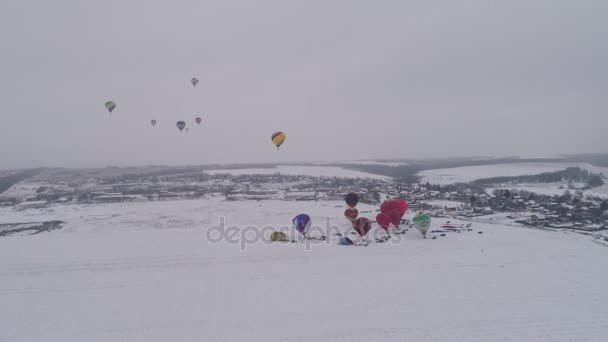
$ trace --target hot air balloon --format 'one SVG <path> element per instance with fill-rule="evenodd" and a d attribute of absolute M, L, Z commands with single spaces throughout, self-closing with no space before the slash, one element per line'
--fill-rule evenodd
<path fill-rule="evenodd" d="M 386 231 L 387 231 L 391 223 L 391 219 L 389 215 L 385 213 L 381 213 L 376 216 L 376 222 Z"/>
<path fill-rule="evenodd" d="M 401 207 L 399 203 L 395 200 L 385 200 L 382 204 L 380 209 L 382 213 L 387 213 L 388 215 L 391 211 L 396 210 L 400 212 L 401 211 Z"/>
<path fill-rule="evenodd" d="M 276 145 L 278 151 L 279 148 L 284 142 L 286 138 L 286 134 L 280 131 L 276 131 L 278 132 L 273 133 L 271 137 L 272 142 Z"/>
<path fill-rule="evenodd" d="M 112 101 L 107 101 L 105 104 L 106 109 L 111 113 L 112 113 L 112 111 L 116 108 L 116 104 Z"/>
<path fill-rule="evenodd" d="M 359 196 L 355 193 L 351 193 L 353 192 L 349 193 L 345 196 L 345 201 L 348 206 L 348 207 L 353 208 L 357 205 L 359 200 Z"/>
<path fill-rule="evenodd" d="M 355 221 L 355 220 L 358 216 L 359 212 L 358 211 L 356 208 L 347 208 L 344 213 L 345 218 L 351 222 L 351 223 Z"/>
<path fill-rule="evenodd" d="M 398 227 L 400 223 L 402 215 L 400 214 L 399 210 L 393 210 L 388 213 L 388 214 L 391 223 L 396 227 Z"/>
<path fill-rule="evenodd" d="M 309 215 L 305 214 L 300 214 L 293 218 L 292 223 L 294 228 L 303 235 L 307 235 L 305 234 L 309 231 L 311 224 L 311 219 Z"/>
<path fill-rule="evenodd" d="M 193 85 L 195 88 L 198 83 L 199 81 L 197 78 L 193 77 L 191 80 L 192 85 Z"/>
<path fill-rule="evenodd" d="M 153 120 L 155 119 L 151 120 L 152 127 L 153 126 L 155 126 L 157 122 L 157 120 Z"/>
<path fill-rule="evenodd" d="M 177 128 L 181 131 L 180 132 L 185 128 L 186 124 L 184 121 L 178 121 L 176 124 Z"/>
<path fill-rule="evenodd" d="M 202 118 L 200 117 L 196 117 L 195 122 L 196 120 L 196 123 L 200 125 L 201 121 L 202 123 Z"/>
<path fill-rule="evenodd" d="M 407 211 L 408 205 L 406 200 L 401 198 L 396 199 L 393 201 L 396 201 L 399 207 L 399 211 L 402 217 L 404 216 Z"/>
<path fill-rule="evenodd" d="M 271 234 L 271 241 L 287 241 L 287 236 L 284 232 L 280 232 L 276 231 Z"/>
<path fill-rule="evenodd" d="M 358 234 L 362 237 L 363 237 L 368 233 L 372 226 L 372 224 L 370 220 L 364 217 L 356 219 L 353 223 L 353 227 Z"/>
<path fill-rule="evenodd" d="M 431 220 L 430 216 L 426 213 L 420 213 L 413 218 L 413 222 L 415 226 L 420 232 L 423 236 L 425 238 L 426 238 L 426 234 L 431 224 Z"/>

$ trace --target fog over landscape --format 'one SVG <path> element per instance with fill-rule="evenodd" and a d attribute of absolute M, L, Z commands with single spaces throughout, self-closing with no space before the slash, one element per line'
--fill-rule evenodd
<path fill-rule="evenodd" d="M 608 273 L 602 265 L 608 254 L 608 0 L 437 0 L 174 0 L 39 1 L 1 0 L 0 9 L 0 342 L 97 341 L 164 342 L 168 341 L 415 342 L 604 342 L 608 340 Z"/>
<path fill-rule="evenodd" d="M 30 2 L 10 0 L 0 3 L 0 30 L 2 110 L 0 114 L 0 158 L 2 168 L 248 162 L 326 161 L 371 158 L 406 158 L 492 155 L 543 155 L 600 152 L 608 150 L 605 134 L 608 85 L 607 2 L 587 0 L 575 4 L 567 0 L 430 2 L 418 1 L 211 1 L 123 1 L 85 2 L 74 0 Z M 271 133 L 281 130 L 288 136 L 279 153 L 270 142 Z M 181 133 L 174 127 L 177 120 L 184 120 L 190 129 Z M 110 99 L 118 105 L 110 116 L 103 106 Z M 196 88 L 188 82 L 193 76 L 201 80 Z M 199 114 L 204 120 L 199 127 L 193 121 Z M 155 128 L 150 125 L 151 118 L 159 121 Z"/>

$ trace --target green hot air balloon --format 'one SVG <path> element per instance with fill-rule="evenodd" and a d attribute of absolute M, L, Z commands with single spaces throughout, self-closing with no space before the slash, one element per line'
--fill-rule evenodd
<path fill-rule="evenodd" d="M 112 111 L 116 108 L 116 104 L 112 101 L 107 101 L 105 104 L 106 109 L 111 113 L 112 113 Z"/>
<path fill-rule="evenodd" d="M 422 235 L 426 238 L 426 234 L 431 225 L 431 220 L 430 216 L 426 213 L 420 213 L 413 218 L 413 221 L 416 228 L 420 231 Z"/>

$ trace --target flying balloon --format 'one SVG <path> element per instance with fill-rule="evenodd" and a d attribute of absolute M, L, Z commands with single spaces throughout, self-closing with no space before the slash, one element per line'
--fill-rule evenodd
<path fill-rule="evenodd" d="M 112 112 L 116 107 L 116 104 L 112 101 L 108 101 L 105 103 L 105 107 L 111 114 Z"/>
<path fill-rule="evenodd" d="M 155 126 L 157 122 L 157 120 L 153 120 L 155 119 L 151 120 L 152 127 L 153 126 Z"/>
<path fill-rule="evenodd" d="M 345 196 L 345 201 L 349 208 L 355 208 L 359 201 L 359 196 L 355 193 L 351 193 L 353 192 L 349 193 Z"/>
<path fill-rule="evenodd" d="M 176 124 L 177 128 L 181 131 L 180 132 L 185 128 L 186 124 L 184 121 L 178 121 Z"/>
<path fill-rule="evenodd" d="M 198 79 L 194 77 L 194 78 L 191 79 L 191 82 L 194 87 L 196 87 L 196 85 L 197 85 L 199 81 Z"/>
<path fill-rule="evenodd" d="M 195 122 L 196 120 L 196 123 L 200 125 L 201 121 L 202 123 L 202 118 L 200 117 L 196 117 Z"/>
<path fill-rule="evenodd" d="M 351 222 L 351 223 L 355 221 L 355 220 L 358 216 L 359 212 L 358 211 L 356 208 L 347 208 L 344 213 L 345 218 Z"/>
<path fill-rule="evenodd" d="M 426 213 L 420 213 L 413 218 L 413 222 L 415 226 L 420 232 L 423 236 L 425 238 L 426 238 L 426 234 L 431 224 L 431 221 L 430 216 Z"/>
<path fill-rule="evenodd" d="M 399 203 L 395 200 L 385 200 L 382 204 L 380 209 L 382 213 L 387 213 L 388 215 L 391 211 L 396 210 L 400 212 L 401 211 L 401 207 Z"/>
<path fill-rule="evenodd" d="M 389 215 L 385 213 L 381 213 L 376 216 L 376 221 L 385 231 L 388 230 L 389 227 L 391 223 L 391 219 Z"/>
<path fill-rule="evenodd" d="M 305 234 L 309 231 L 311 224 L 311 219 L 309 215 L 305 214 L 300 214 L 293 218 L 292 223 L 294 228 L 303 235 L 307 235 Z"/>
<path fill-rule="evenodd" d="M 286 134 L 280 131 L 276 131 L 278 132 L 273 133 L 271 137 L 272 142 L 276 145 L 278 151 L 279 148 L 284 142 L 286 138 Z"/>
<path fill-rule="evenodd" d="M 362 237 L 363 237 L 368 233 L 372 226 L 372 224 L 370 220 L 366 218 L 358 218 L 353 222 L 353 226 L 356 232 Z"/>

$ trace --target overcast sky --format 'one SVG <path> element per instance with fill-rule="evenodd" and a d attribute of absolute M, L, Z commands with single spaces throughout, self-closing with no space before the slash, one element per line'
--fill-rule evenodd
<path fill-rule="evenodd" d="M 361 159 L 366 158 L 404 158 L 485 155 L 539 155 L 563 153 L 608 152 L 608 0 L 542 0 L 464 1 L 244 0 L 238 1 L 164 0 L 44 1 L 4 0 L 0 2 L 0 168 L 43 166 L 85 166 Z M 280 152 L 271 144 L 270 135 L 279 129 L 288 134 Z M 174 123 L 184 119 L 191 129 L 180 134 Z M 104 107 L 106 100 L 114 100 L 118 106 L 111 116 Z M 198 128 L 193 118 L 202 115 L 205 122 Z M 201 80 L 196 89 L 188 82 L 195 76 Z M 151 126 L 150 119 L 159 120 L 156 128 Z"/>

